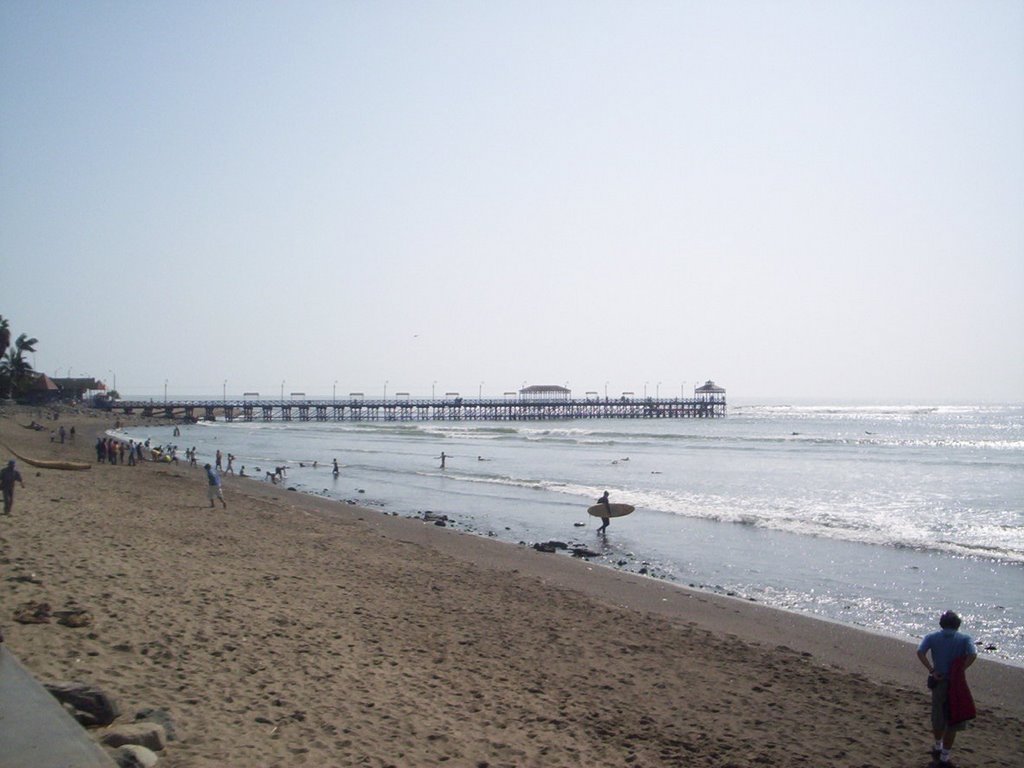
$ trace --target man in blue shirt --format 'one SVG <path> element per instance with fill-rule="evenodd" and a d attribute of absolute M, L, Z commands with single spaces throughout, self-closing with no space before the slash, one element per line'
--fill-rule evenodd
<path fill-rule="evenodd" d="M 965 656 L 964 668 L 969 667 L 977 659 L 977 651 L 974 642 L 968 635 L 958 632 L 961 622 L 960 616 L 951 611 L 946 611 L 940 618 L 940 631 L 930 633 L 923 638 L 917 651 L 917 657 L 930 673 L 929 686 L 932 690 L 932 724 L 935 743 L 931 754 L 939 759 L 939 765 L 943 768 L 955 768 L 949 758 L 957 731 L 965 728 L 965 723 L 949 724 L 948 717 L 949 674 L 954 661 Z M 930 650 L 931 661 L 927 658 Z"/>
<path fill-rule="evenodd" d="M 208 480 L 208 496 L 211 508 L 215 506 L 214 500 L 219 499 L 226 510 L 227 505 L 222 493 L 222 481 L 219 472 L 208 463 L 204 467 L 206 471 Z"/>

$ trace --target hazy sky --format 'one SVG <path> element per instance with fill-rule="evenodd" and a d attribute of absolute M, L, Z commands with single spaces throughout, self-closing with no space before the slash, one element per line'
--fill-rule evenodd
<path fill-rule="evenodd" d="M 528 2 L 5 2 L 0 6 L 0 314 L 38 339 L 37 369 L 114 380 L 123 394 L 201 393 L 288 392 L 366 392 L 500 394 L 528 383 L 567 383 L 573 390 L 673 394 L 712 377 L 737 400 L 1024 401 L 1024 2 Z"/>

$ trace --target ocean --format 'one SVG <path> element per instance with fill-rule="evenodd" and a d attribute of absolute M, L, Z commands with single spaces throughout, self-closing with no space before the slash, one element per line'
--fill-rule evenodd
<path fill-rule="evenodd" d="M 172 437 L 172 426 L 128 430 L 130 436 L 185 448 L 195 446 L 204 462 L 218 449 L 235 454 L 235 469 L 260 477 L 276 466 L 288 466 L 285 486 L 402 515 L 447 514 L 453 527 L 516 544 L 558 540 L 598 552 L 593 562 L 908 639 L 933 630 L 943 609 L 956 609 L 985 656 L 1024 666 L 1024 406 L 797 406 L 731 405 L 726 418 L 703 420 L 590 420 L 551 422 L 275 422 L 205 422 L 181 427 L 181 437 Z M 634 514 L 613 520 L 605 538 L 595 533 L 600 521 L 585 512 L 606 489 L 612 501 L 635 505 Z M 341 467 L 337 478 L 330 469 L 335 458 Z"/>

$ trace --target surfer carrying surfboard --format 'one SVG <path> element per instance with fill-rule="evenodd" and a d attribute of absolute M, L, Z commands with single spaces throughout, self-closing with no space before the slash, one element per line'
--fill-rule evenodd
<path fill-rule="evenodd" d="M 602 524 L 598 529 L 598 533 L 602 533 L 606 530 L 610 523 L 610 518 L 611 510 L 609 498 L 609 493 L 606 489 L 602 496 L 597 500 L 598 504 L 602 504 L 608 510 L 608 515 L 604 516 L 601 516 Z"/>
<path fill-rule="evenodd" d="M 622 517 L 630 514 L 636 509 L 633 505 L 618 503 L 611 503 L 609 500 L 609 494 L 606 490 L 603 495 L 596 501 L 598 502 L 587 509 L 588 514 L 594 517 L 600 517 L 602 521 L 602 525 L 598 528 L 598 534 L 603 536 L 608 526 L 612 517 Z"/>

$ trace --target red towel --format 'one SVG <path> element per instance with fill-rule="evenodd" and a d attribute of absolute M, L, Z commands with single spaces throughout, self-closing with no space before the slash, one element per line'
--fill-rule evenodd
<path fill-rule="evenodd" d="M 976 718 L 976 710 L 973 698 L 966 681 L 965 668 L 965 662 L 968 656 L 961 656 L 953 661 L 950 671 L 948 694 L 949 718 L 949 724 L 954 725 Z"/>

